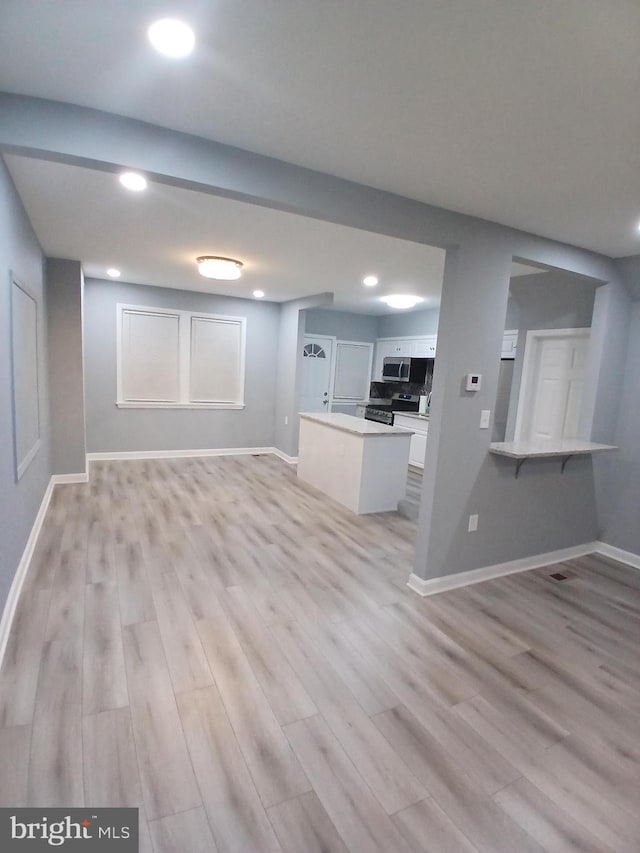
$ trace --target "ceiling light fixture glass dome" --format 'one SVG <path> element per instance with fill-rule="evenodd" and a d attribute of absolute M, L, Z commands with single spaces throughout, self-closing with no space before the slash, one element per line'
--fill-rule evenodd
<path fill-rule="evenodd" d="M 376 286 L 379 280 L 378 280 L 377 276 L 373 275 L 367 275 L 362 282 L 365 286 L 370 287 Z"/>
<path fill-rule="evenodd" d="M 230 258 L 218 256 L 201 256 L 196 259 L 198 266 L 199 273 L 204 277 L 221 280 L 234 280 L 241 277 L 243 264 L 241 261 Z"/>
<path fill-rule="evenodd" d="M 195 36 L 193 30 L 185 23 L 176 19 L 162 19 L 152 24 L 148 30 L 148 37 L 153 46 L 162 54 L 171 58 L 181 58 L 190 54 L 193 50 L 195 43 Z"/>
<path fill-rule="evenodd" d="M 389 307 L 397 309 L 405 309 L 412 308 L 419 303 L 423 301 L 423 298 L 418 296 L 405 294 L 393 294 L 391 295 L 381 297 L 381 301 L 385 302 Z"/>
<path fill-rule="evenodd" d="M 145 190 L 147 186 L 147 182 L 143 175 L 133 172 L 125 172 L 119 175 L 119 182 L 126 188 L 132 191 L 137 192 Z"/>

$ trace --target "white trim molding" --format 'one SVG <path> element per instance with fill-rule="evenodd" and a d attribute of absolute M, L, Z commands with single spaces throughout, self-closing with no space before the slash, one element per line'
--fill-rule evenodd
<path fill-rule="evenodd" d="M 640 570 L 640 555 L 616 547 L 599 541 L 595 543 L 595 552 Z"/>
<path fill-rule="evenodd" d="M 271 450 L 272 453 L 279 458 L 289 464 L 298 464 L 298 456 L 294 457 L 289 455 L 285 453 L 279 449 L 274 447 Z"/>
<path fill-rule="evenodd" d="M 0 668 L 3 661 L 17 605 L 27 573 L 52 495 L 54 486 L 53 478 L 50 478 L 44 494 L 21 558 L 14 576 L 4 608 L 0 622 Z"/>
<path fill-rule="evenodd" d="M 51 479 L 52 485 L 69 484 L 89 483 L 89 475 L 86 473 L 78 473 L 60 474 L 52 475 Z"/>
<path fill-rule="evenodd" d="M 87 453 L 87 461 L 105 461 L 155 459 L 164 459 L 194 457 L 207 457 L 241 455 L 256 455 L 273 454 L 290 463 L 297 462 L 296 458 L 290 457 L 274 447 L 242 447 L 238 448 L 230 448 L 167 450 L 143 451 L 114 451 Z"/>
<path fill-rule="evenodd" d="M 590 542 L 584 544 L 502 563 L 440 577 L 428 579 L 423 579 L 414 573 L 410 575 L 407 585 L 411 590 L 423 597 L 488 580 L 561 562 L 597 552 L 600 543 Z"/>

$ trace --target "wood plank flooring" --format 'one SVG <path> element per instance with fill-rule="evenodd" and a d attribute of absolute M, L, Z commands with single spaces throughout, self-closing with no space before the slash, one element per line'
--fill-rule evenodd
<path fill-rule="evenodd" d="M 397 513 L 357 517 L 297 481 L 294 469 L 271 455 L 92 463 L 90 484 L 56 486 L 17 610 L 0 678 L 0 805 L 133 806 L 141 810 L 141 851 L 160 853 L 534 853 L 638 853 L 640 843 L 640 573 L 596 555 L 420 599 L 405 587 L 412 563 L 415 522 Z M 561 582 L 549 577 L 556 570 L 568 576 Z"/>

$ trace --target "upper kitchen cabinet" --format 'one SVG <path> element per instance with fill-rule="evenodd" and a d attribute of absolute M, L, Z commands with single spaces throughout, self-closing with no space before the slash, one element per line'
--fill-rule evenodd
<path fill-rule="evenodd" d="M 436 354 L 437 335 L 430 335 L 430 336 L 418 339 L 415 340 L 414 345 L 413 357 L 422 358 L 434 358 Z"/>
<path fill-rule="evenodd" d="M 385 357 L 430 358 L 435 356 L 437 336 L 431 335 L 412 338 L 401 338 L 393 339 L 381 338 L 376 341 L 373 381 L 382 381 L 382 373 L 383 361 Z"/>
<path fill-rule="evenodd" d="M 398 339 L 394 340 L 389 340 L 383 343 L 384 357 L 411 357 L 415 356 L 414 349 L 415 340 L 411 339 Z"/>

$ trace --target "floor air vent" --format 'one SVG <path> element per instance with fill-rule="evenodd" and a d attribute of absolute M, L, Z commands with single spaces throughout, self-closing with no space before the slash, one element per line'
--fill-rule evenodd
<path fill-rule="evenodd" d="M 567 576 L 563 574 L 559 573 L 551 573 L 550 577 L 558 581 L 562 581 L 567 579 Z"/>

